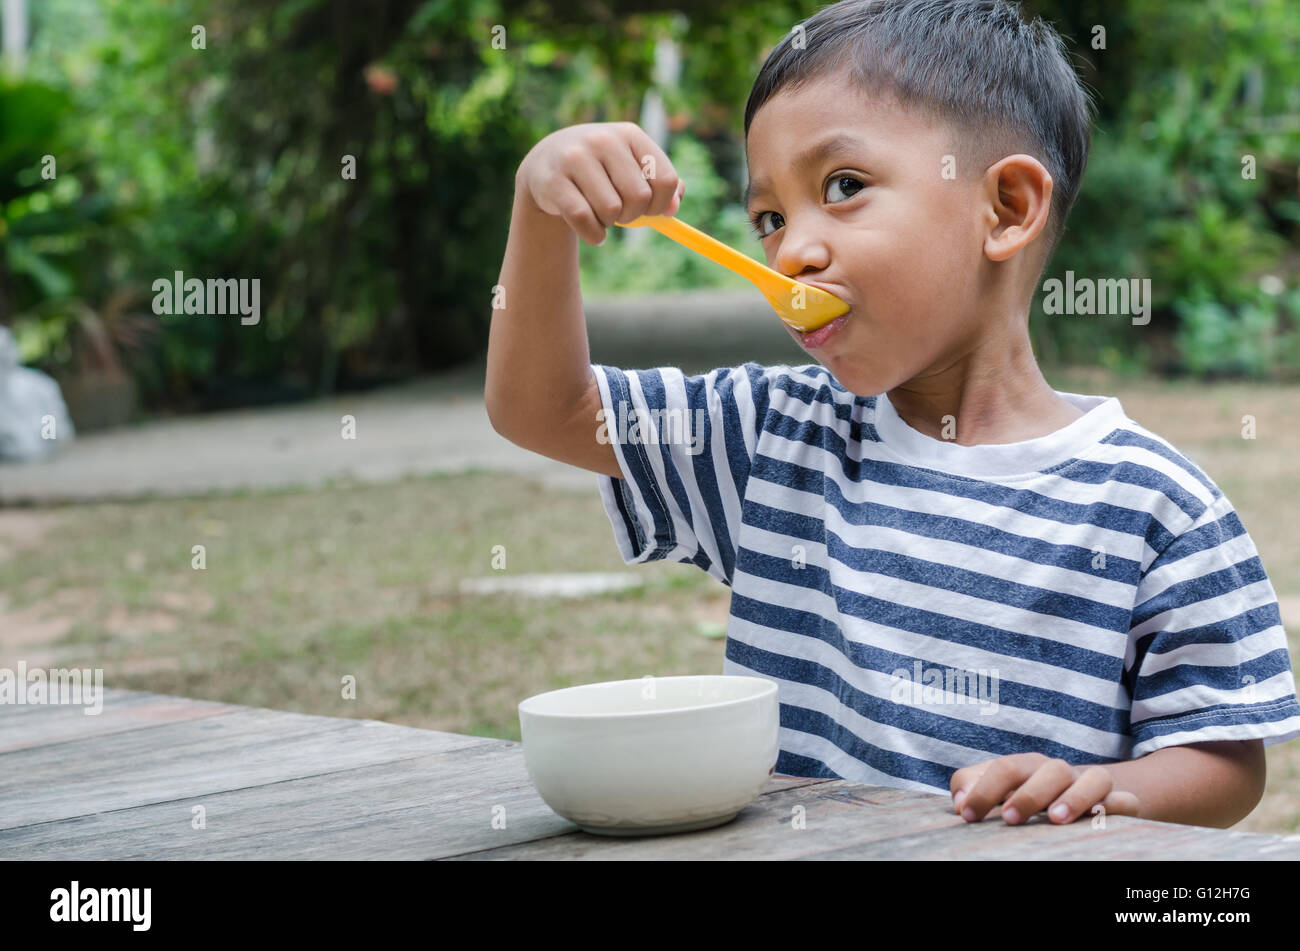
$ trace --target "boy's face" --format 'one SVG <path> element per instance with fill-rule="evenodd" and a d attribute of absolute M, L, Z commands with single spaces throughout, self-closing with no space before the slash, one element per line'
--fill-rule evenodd
<path fill-rule="evenodd" d="M 828 290 L 851 305 L 845 320 L 822 342 L 789 332 L 851 392 L 871 396 L 913 379 L 944 370 L 976 346 L 982 328 L 989 263 L 982 252 L 992 215 L 980 185 L 984 168 L 964 168 L 956 131 L 899 105 L 887 96 L 869 98 L 841 75 L 786 88 L 764 104 L 754 116 L 746 142 L 752 191 L 747 210 L 767 235 L 761 239 L 768 264 L 785 275 Z M 821 156 L 806 153 L 834 139 L 839 145 Z M 957 166 L 945 176 L 945 155 Z"/>

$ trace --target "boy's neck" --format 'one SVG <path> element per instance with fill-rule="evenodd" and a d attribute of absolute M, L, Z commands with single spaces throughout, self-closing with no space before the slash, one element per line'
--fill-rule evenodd
<path fill-rule="evenodd" d="M 1043 376 L 1035 360 L 1024 324 L 1018 321 L 1000 333 L 982 334 L 977 342 L 945 360 L 940 369 L 916 377 L 888 391 L 888 398 L 902 419 L 915 430 L 934 439 L 949 439 L 961 445 L 999 444 L 1017 442 L 1044 436 L 1061 429 L 1082 415 L 1082 411 L 1056 394 Z"/>

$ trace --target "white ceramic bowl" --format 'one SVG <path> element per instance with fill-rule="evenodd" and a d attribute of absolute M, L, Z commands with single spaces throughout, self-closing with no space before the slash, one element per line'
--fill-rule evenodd
<path fill-rule="evenodd" d="M 518 705 L 526 768 L 541 797 L 553 810 L 589 832 L 608 835 L 662 834 L 702 829 L 729 821 L 765 788 L 777 760 L 779 722 L 776 683 L 758 677 L 705 675 L 646 678 L 575 686 L 532 696 Z"/>

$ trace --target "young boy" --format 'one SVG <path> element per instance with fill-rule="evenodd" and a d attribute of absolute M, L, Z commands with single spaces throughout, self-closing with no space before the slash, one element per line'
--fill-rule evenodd
<path fill-rule="evenodd" d="M 598 245 L 613 222 L 677 212 L 684 190 L 664 152 L 629 122 L 567 127 L 541 140 L 521 162 L 502 278 L 507 305 L 492 316 L 485 398 L 494 429 L 521 446 L 599 473 L 601 494 L 626 563 L 668 559 L 692 562 L 733 588 L 723 672 L 771 679 L 780 687 L 780 772 L 951 793 L 955 811 L 976 822 L 1000 805 L 1003 821 L 1022 824 L 1041 811 L 1060 824 L 1100 811 L 1225 828 L 1247 815 L 1262 798 L 1265 745 L 1300 736 L 1300 710 L 1276 597 L 1252 543 L 1226 497 L 1192 461 L 1127 417 L 1116 399 L 1052 391 L 1035 362 L 1026 327 L 1032 297 L 1078 189 L 1090 142 L 1089 105 L 1054 31 L 1001 0 L 848 0 L 823 9 L 782 40 L 761 69 L 746 107 L 747 204 L 771 268 L 842 297 L 851 309 L 827 327 L 794 337 L 821 365 L 736 367 L 687 378 L 676 368 L 630 371 L 590 365 L 578 278 L 576 235 Z"/>

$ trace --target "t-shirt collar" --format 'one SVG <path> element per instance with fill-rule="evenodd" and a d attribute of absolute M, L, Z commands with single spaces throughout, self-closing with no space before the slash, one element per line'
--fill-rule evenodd
<path fill-rule="evenodd" d="M 884 392 L 876 397 L 876 431 L 883 445 L 909 464 L 972 478 L 1032 475 L 1054 467 L 1079 455 L 1121 426 L 1126 417 L 1118 398 L 1054 391 L 1062 398 L 1081 410 L 1083 415 L 1060 429 L 1045 435 L 1014 443 L 965 446 L 950 440 L 935 439 L 914 429 L 903 420 Z"/>

